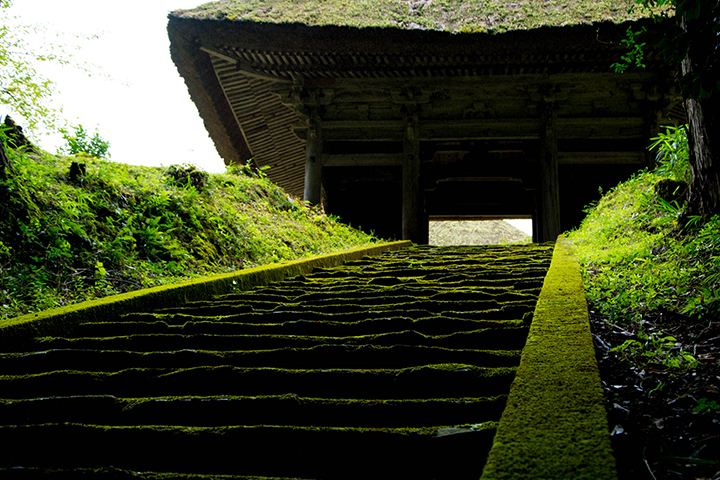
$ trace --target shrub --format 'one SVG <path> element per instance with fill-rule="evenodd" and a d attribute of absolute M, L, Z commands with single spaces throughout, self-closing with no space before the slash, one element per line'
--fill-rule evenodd
<path fill-rule="evenodd" d="M 64 129 L 63 133 L 63 137 L 66 141 L 66 146 L 60 149 L 61 151 L 70 155 L 76 155 L 82 153 L 98 158 L 106 159 L 110 157 L 109 151 L 110 143 L 102 138 L 97 131 L 91 138 L 88 133 L 81 124 L 74 128 L 76 133 L 72 135 Z"/>

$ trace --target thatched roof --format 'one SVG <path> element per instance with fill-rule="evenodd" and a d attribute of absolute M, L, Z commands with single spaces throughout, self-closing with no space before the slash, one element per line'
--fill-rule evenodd
<path fill-rule="evenodd" d="M 248 21 L 280 24 L 299 23 L 311 26 L 325 26 L 330 25 L 363 28 L 369 27 L 432 30 L 456 33 L 488 31 L 501 33 L 505 31 L 530 29 L 546 26 L 558 26 L 588 24 L 606 21 L 619 23 L 640 18 L 642 14 L 638 8 L 630 14 L 628 9 L 636 4 L 635 0 L 596 0 L 546 1 L 530 0 L 498 1 L 435 0 L 221 0 L 204 4 L 193 9 L 175 11 L 171 15 L 178 18 L 209 20 Z"/>

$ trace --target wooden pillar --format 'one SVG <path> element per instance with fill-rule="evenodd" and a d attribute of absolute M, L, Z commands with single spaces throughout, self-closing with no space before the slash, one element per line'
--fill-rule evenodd
<path fill-rule="evenodd" d="M 539 222 L 536 240 L 540 242 L 554 241 L 561 232 L 559 188 L 557 133 L 556 126 L 557 114 L 552 102 L 547 102 L 544 107 L 541 120 L 541 139 L 539 165 L 540 169 L 540 185 L 538 202 L 539 210 Z"/>
<path fill-rule="evenodd" d="M 307 134 L 305 175 L 304 184 L 304 200 L 315 205 L 320 204 L 321 200 L 322 151 L 323 144 L 322 137 L 322 128 L 320 119 L 316 116 L 311 116 Z"/>
<path fill-rule="evenodd" d="M 417 115 L 408 115 L 405 120 L 405 126 L 403 142 L 402 187 L 402 230 L 403 240 L 410 240 L 416 243 L 427 243 L 427 239 L 424 238 L 422 225 L 424 209 L 423 193 L 421 188 L 420 169 L 420 157 L 419 124 Z"/>

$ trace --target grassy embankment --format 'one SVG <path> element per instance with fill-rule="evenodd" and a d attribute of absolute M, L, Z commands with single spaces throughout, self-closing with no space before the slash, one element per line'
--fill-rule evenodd
<path fill-rule="evenodd" d="M 682 192 L 688 175 L 687 146 L 684 131 L 681 127 L 661 137 L 658 167 L 654 170 L 642 172 L 608 192 L 588 213 L 580 228 L 570 233 L 578 258 L 585 270 L 586 293 L 592 309 L 611 322 L 621 324 L 635 331 L 642 332 L 644 322 L 651 314 L 666 311 L 679 313 L 699 322 L 717 321 L 720 313 L 720 216 L 703 223 L 691 216 L 687 222 L 682 219 Z M 657 353 L 662 356 L 654 360 L 674 366 L 693 362 L 676 348 Z"/>
<path fill-rule="evenodd" d="M 569 235 L 584 270 L 584 281 L 592 315 L 626 336 L 626 341 L 611 350 L 639 368 L 663 369 L 672 375 L 692 374 L 702 363 L 719 362 L 706 352 L 682 343 L 669 332 L 668 318 L 681 319 L 685 325 L 707 325 L 707 330 L 720 319 L 720 217 L 715 217 L 703 223 L 697 218 L 683 219 L 683 190 L 688 179 L 687 142 L 683 128 L 670 130 L 659 138 L 658 167 L 652 171 L 646 171 L 617 186 L 591 208 L 581 226 Z"/>
<path fill-rule="evenodd" d="M 70 157 L 16 152 L 6 148 L 12 167 L 0 181 L 0 319 L 129 291 L 286 260 L 296 259 L 376 243 L 377 238 L 350 227 L 291 197 L 267 179 L 264 174 L 245 167 L 230 169 L 226 174 L 208 174 L 187 166 L 160 168 L 132 166 L 84 156 Z M 86 164 L 86 173 L 72 177 L 69 170 L 73 162 Z"/>

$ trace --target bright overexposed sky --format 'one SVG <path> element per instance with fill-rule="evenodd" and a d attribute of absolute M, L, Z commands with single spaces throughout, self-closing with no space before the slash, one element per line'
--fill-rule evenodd
<path fill-rule="evenodd" d="M 99 74 L 90 77 L 78 69 L 43 64 L 37 70 L 56 83 L 57 89 L 53 105 L 63 107 L 63 117 L 73 125 L 81 124 L 92 133 L 97 130 L 104 139 L 110 142 L 110 154 L 113 161 L 139 165 L 165 166 L 173 164 L 192 163 L 209 172 L 223 172 L 225 167 L 206 131 L 184 83 L 170 57 L 166 15 L 174 9 L 197 7 L 206 0 L 126 0 L 121 2 L 108 0 L 13 0 L 9 14 L 18 17 L 21 23 L 41 25 L 47 29 L 48 37 L 54 43 L 71 43 L 81 46 L 80 50 L 70 50 L 77 62 L 85 62 L 99 66 Z M 53 153 L 66 142 L 61 138 L 34 134 L 33 139 L 44 149 Z M 85 40 L 81 38 L 98 34 L 98 39 Z M 1 104 L 0 115 L 10 113 Z"/>

